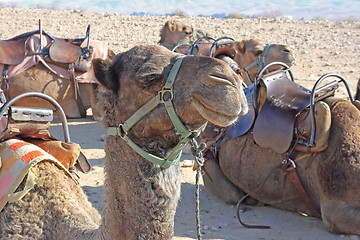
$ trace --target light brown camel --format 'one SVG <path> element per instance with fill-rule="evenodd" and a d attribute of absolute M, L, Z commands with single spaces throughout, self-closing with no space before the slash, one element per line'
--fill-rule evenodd
<path fill-rule="evenodd" d="M 222 139 L 217 146 L 218 159 L 212 158 L 205 162 L 204 168 L 207 173 L 203 175 L 206 188 L 223 201 L 234 204 L 249 192 L 251 197 L 269 205 L 282 209 L 305 213 L 312 216 L 318 211 L 326 229 L 335 233 L 360 235 L 360 192 L 358 186 L 360 182 L 360 167 L 359 163 L 360 145 L 360 136 L 358 130 L 360 126 L 360 110 L 349 101 L 332 97 L 320 102 L 328 106 L 331 112 L 331 126 L 329 132 L 328 145 L 326 149 L 315 154 L 308 154 L 294 150 L 289 157 L 294 160 L 299 177 L 316 211 L 310 211 L 311 204 L 305 204 L 298 192 L 290 180 L 292 176 L 286 179 L 284 172 L 279 166 L 286 157 L 286 155 L 263 148 L 255 143 L 253 132 L 231 139 Z M 279 144 L 274 140 L 273 145 Z M 271 176 L 266 180 L 267 176 Z"/>
<path fill-rule="evenodd" d="M 282 62 L 286 64 L 290 67 L 295 63 L 295 57 L 293 51 L 288 46 L 281 44 L 267 44 L 259 39 L 254 38 L 252 39 L 245 39 L 241 41 L 235 41 L 229 44 L 224 48 L 216 52 L 214 56 L 225 61 L 235 70 L 241 72 L 242 77 L 246 85 L 250 85 L 259 69 L 272 62 Z M 197 40 L 201 38 L 201 43 L 196 45 L 196 48 L 192 54 L 202 56 L 210 56 L 210 50 L 213 40 L 206 37 L 212 37 L 200 30 L 196 30 L 180 21 L 176 20 L 168 20 L 160 31 L 160 39 L 159 43 L 171 50 L 179 44 L 184 43 L 188 46 L 181 46 L 174 51 L 185 54 L 189 54 L 190 45 L 193 45 Z M 272 66 L 269 71 L 279 69 L 279 66 Z M 259 64 L 255 64 L 257 60 Z"/>
<path fill-rule="evenodd" d="M 68 79 L 60 77 L 55 74 L 43 65 L 40 63 L 13 77 L 9 78 L 9 98 L 13 97 L 21 93 L 32 91 L 36 91 L 44 93 L 55 99 L 62 107 L 68 119 L 69 118 L 81 118 L 81 114 L 75 100 L 75 92 L 74 85 Z M 81 101 L 85 109 L 91 108 L 94 120 L 98 120 L 101 119 L 101 114 L 96 108 L 97 101 L 98 83 L 79 83 L 79 89 Z M 21 99 L 15 103 L 16 105 L 30 107 L 51 108 L 51 106 L 45 101 L 39 98 L 27 98 L 25 99 Z"/>
<path fill-rule="evenodd" d="M 80 46 L 70 43 L 72 41 L 77 42 L 81 40 L 72 39 L 68 40 L 51 37 L 45 33 L 42 36 L 42 46 L 46 55 L 32 53 L 37 52 L 40 45 L 40 35 L 36 31 L 22 34 L 9 40 L 0 40 L 0 50 L 3 54 L 0 58 L 0 70 L 3 74 L 7 71 L 8 79 L 1 82 L 8 82 L 8 90 L 2 87 L 8 98 L 10 98 L 24 92 L 35 91 L 44 93 L 55 99 L 63 108 L 65 113 L 68 118 L 78 118 L 86 116 L 86 110 L 92 108 L 93 119 L 97 120 L 101 119 L 101 114 L 96 108 L 97 99 L 98 83 L 91 68 L 91 60 L 96 57 L 105 59 L 107 58 L 111 59 L 114 54 L 107 46 L 106 42 L 90 40 L 88 52 L 89 56 L 86 60 L 82 58 L 82 52 L 86 51 L 87 40 L 83 41 Z M 51 105 L 44 100 L 39 98 L 24 98 L 14 104 L 27 107 L 51 107 Z M 74 63 L 77 80 L 78 84 L 70 79 L 70 63 Z M 16 55 L 7 52 L 20 52 Z M 78 87 L 78 94 L 75 88 L 76 84 Z M 77 94 L 80 100 L 75 100 Z"/>
<path fill-rule="evenodd" d="M 53 164 L 48 162 L 40 163 L 38 167 L 40 176 L 45 178 L 44 186 L 37 186 L 19 201 L 6 205 L 0 215 L 0 239 L 148 239 L 171 239 L 173 235 L 174 217 L 180 194 L 181 176 L 179 163 L 167 168 L 163 168 L 146 160 L 135 152 L 121 137 L 107 136 L 105 144 L 106 159 L 105 164 L 105 192 L 107 205 L 103 212 L 102 218 L 91 205 L 82 189 Z M 221 126 L 226 126 L 234 122 L 238 115 L 247 112 L 247 106 L 238 76 L 223 62 L 216 59 L 193 56 L 185 56 L 173 86 L 173 103 L 176 113 L 187 128 L 197 130 L 208 120 Z M 107 89 L 102 96 L 102 103 L 105 113 L 103 120 L 105 128 L 118 126 L 126 120 L 142 106 L 155 97 L 162 88 L 173 65 L 182 56 L 159 46 L 139 46 L 116 56 L 112 63 L 101 60 L 94 60 L 93 64 L 97 78 Z M 160 104 L 130 129 L 127 135 L 143 149 L 159 157 L 166 157 L 180 140 L 167 114 L 165 107 Z"/>
<path fill-rule="evenodd" d="M 295 63 L 295 57 L 293 51 L 288 46 L 281 44 L 267 44 L 259 39 L 254 38 L 252 39 L 245 39 L 241 41 L 229 41 L 222 43 L 221 41 L 217 44 L 217 47 L 212 46 L 214 43 L 204 43 L 198 44 L 193 52 L 194 55 L 204 56 L 208 56 L 212 55 L 213 57 L 221 59 L 228 63 L 233 69 L 235 71 L 240 73 L 246 85 L 250 85 L 261 68 L 272 62 L 280 62 L 284 63 L 290 67 Z M 272 71 L 282 68 L 278 65 L 274 65 L 267 70 Z M 214 53 L 210 54 L 210 48 Z"/>
<path fill-rule="evenodd" d="M 245 83 L 249 85 L 253 82 L 256 75 L 260 70 L 264 66 L 272 62 L 280 62 L 284 63 L 290 67 L 295 63 L 295 57 L 293 52 L 288 46 L 281 44 L 267 44 L 259 39 L 254 38 L 252 39 L 247 39 L 240 41 L 235 41 L 233 46 L 235 51 L 234 60 L 237 64 L 242 76 Z M 268 69 L 270 72 L 279 69 L 279 65 L 274 65 Z M 257 60 L 260 64 L 255 64 Z"/>
<path fill-rule="evenodd" d="M 189 26 L 180 21 L 176 20 L 168 20 L 165 24 L 160 31 L 160 37 L 159 44 L 164 46 L 170 50 L 171 50 L 177 45 L 181 43 L 190 44 L 190 45 L 194 43 L 198 39 L 207 35 L 206 33 L 200 30 L 197 30 L 191 26 Z M 206 41 L 206 39 L 203 40 Z"/>

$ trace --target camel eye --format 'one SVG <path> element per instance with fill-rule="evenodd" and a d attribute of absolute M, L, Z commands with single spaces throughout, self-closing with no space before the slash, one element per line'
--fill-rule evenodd
<path fill-rule="evenodd" d="M 256 51 L 255 52 L 255 56 L 258 56 L 262 54 L 263 52 L 263 50 L 258 50 Z"/>
<path fill-rule="evenodd" d="M 182 31 L 186 34 L 191 34 L 191 30 L 188 28 L 187 27 L 183 27 Z"/>

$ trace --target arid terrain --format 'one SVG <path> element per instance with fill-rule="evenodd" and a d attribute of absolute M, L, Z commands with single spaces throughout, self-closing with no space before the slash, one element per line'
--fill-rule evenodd
<path fill-rule="evenodd" d="M 307 87 L 312 87 L 316 80 L 325 73 L 338 73 L 348 80 L 351 89 L 354 93 L 357 81 L 360 77 L 360 22 L 352 20 L 337 22 L 323 20 L 313 21 L 256 18 L 252 19 L 219 19 L 208 17 L 132 16 L 127 16 L 115 14 L 101 14 L 85 12 L 78 10 L 57 10 L 9 8 L 0 8 L 0 39 L 4 40 L 20 34 L 38 29 L 38 22 L 41 18 L 43 31 L 57 37 L 72 38 L 84 37 L 87 26 L 91 24 L 91 39 L 108 41 L 109 47 L 116 53 L 125 51 L 136 45 L 149 44 L 158 44 L 160 30 L 166 21 L 170 19 L 178 19 L 198 29 L 205 30 L 211 36 L 216 38 L 226 36 L 239 40 L 251 38 L 258 38 L 269 43 L 281 43 L 290 46 L 294 52 L 296 59 L 296 65 L 291 68 L 296 80 Z M 202 185 L 201 190 L 201 218 L 203 239 L 224 239 L 228 240 L 247 239 L 294 239 L 298 240 L 313 239 L 325 240 L 332 239 L 358 239 L 358 236 L 347 236 L 330 234 L 324 229 L 320 220 L 268 207 L 255 207 L 243 214 L 244 222 L 270 225 L 271 229 L 265 230 L 247 229 L 240 225 L 236 218 L 235 207 L 224 204 L 211 197 Z M 104 205 L 102 200 L 104 173 L 103 174 L 104 156 L 102 136 L 106 133 L 100 122 L 93 121 L 89 115 L 87 118 L 69 121 L 71 140 L 80 144 L 93 166 L 93 170 L 87 175 L 81 174 L 81 184 L 96 208 L 101 211 Z M 175 239 L 195 239 L 196 235 L 194 203 L 195 185 L 195 172 L 190 168 L 183 167 L 183 173 L 182 196 L 175 219 Z M 57 138 L 62 138 L 62 131 L 59 123 L 55 123 L 52 130 Z M 340 87 L 338 94 L 345 96 L 345 87 Z M 182 160 L 193 158 L 186 151 Z"/>

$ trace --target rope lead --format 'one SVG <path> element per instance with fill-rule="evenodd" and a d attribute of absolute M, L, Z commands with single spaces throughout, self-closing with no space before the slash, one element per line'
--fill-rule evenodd
<path fill-rule="evenodd" d="M 196 180 L 195 187 L 196 185 L 195 194 L 195 198 L 196 204 L 195 208 L 196 218 L 196 223 L 197 239 L 199 240 L 203 239 L 201 237 L 201 232 L 200 211 L 200 178 L 201 168 L 204 164 L 204 160 L 202 151 L 205 149 L 206 145 L 202 142 L 199 146 L 195 138 L 190 138 L 191 149 L 191 153 L 192 153 L 195 159 L 195 164 L 197 165 L 196 170 Z"/>

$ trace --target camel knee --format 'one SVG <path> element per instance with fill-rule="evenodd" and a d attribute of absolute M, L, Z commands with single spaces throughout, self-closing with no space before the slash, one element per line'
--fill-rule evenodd
<path fill-rule="evenodd" d="M 203 171 L 202 175 L 205 187 L 209 192 L 217 198 L 226 203 L 231 204 L 235 204 L 246 194 L 242 191 L 229 180 L 226 177 L 222 172 L 218 163 L 216 159 L 208 159 L 205 163 L 203 167 Z"/>

